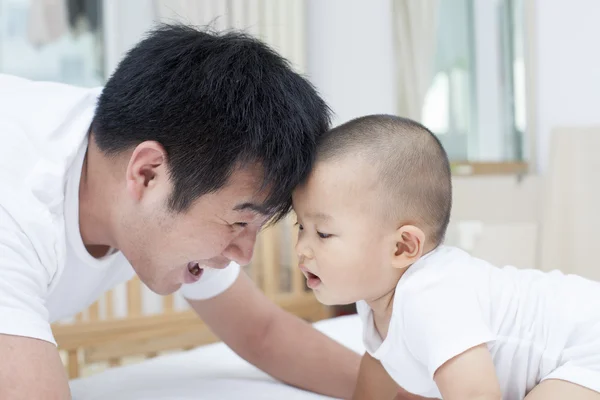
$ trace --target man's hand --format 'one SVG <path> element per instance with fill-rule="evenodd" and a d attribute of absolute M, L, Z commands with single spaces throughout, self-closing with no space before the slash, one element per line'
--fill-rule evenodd
<path fill-rule="evenodd" d="M 434 374 L 434 379 L 443 398 L 451 400 L 455 399 L 464 400 L 474 399 L 489 400 L 500 400 L 502 396 L 500 387 L 497 378 L 491 355 L 486 344 L 483 344 L 472 348 L 444 363 Z"/>
<path fill-rule="evenodd" d="M 292 385 L 308 390 L 339 398 L 350 398 L 355 387 L 360 359 L 358 355 L 322 334 L 300 319 L 284 311 L 268 299 L 254 284 L 243 271 L 228 290 L 212 299 L 197 301 L 189 301 L 191 305 L 212 330 L 231 348 L 243 358 L 274 377 Z"/>
<path fill-rule="evenodd" d="M 0 399 L 23 400 L 37 399 L 58 400 L 71 399 L 67 376 L 56 348 L 52 343 L 30 338 L 0 334 Z"/>

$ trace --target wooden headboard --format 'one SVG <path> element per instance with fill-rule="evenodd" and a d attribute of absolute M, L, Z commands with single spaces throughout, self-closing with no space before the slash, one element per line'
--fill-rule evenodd
<path fill-rule="evenodd" d="M 150 293 L 137 277 L 126 283 L 125 315 L 118 315 L 116 310 L 123 302 L 117 301 L 115 290 L 109 291 L 99 300 L 71 321 L 54 324 L 52 328 L 70 379 L 79 377 L 83 366 L 100 363 L 110 366 L 119 366 L 124 358 L 134 356 L 151 358 L 165 351 L 189 349 L 218 340 L 207 327 L 189 307 L 177 307 L 177 295 L 166 296 L 159 300 L 161 307 L 150 314 L 144 311 L 144 302 Z M 262 231 L 257 240 L 255 253 L 252 263 L 244 269 L 269 298 L 286 310 L 308 321 L 313 322 L 331 316 L 330 309 L 317 302 L 312 292 L 306 288 L 304 276 L 298 269 L 294 246 L 297 235 L 292 223 L 294 216 L 290 216 L 281 222 Z"/>

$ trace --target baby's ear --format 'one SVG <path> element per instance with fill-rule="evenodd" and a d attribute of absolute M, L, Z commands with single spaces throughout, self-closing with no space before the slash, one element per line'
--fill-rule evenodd
<path fill-rule="evenodd" d="M 426 236 L 422 229 L 412 225 L 406 225 L 397 229 L 395 233 L 395 252 L 393 256 L 392 265 L 395 268 L 406 268 L 413 264 L 423 255 L 424 251 Z"/>

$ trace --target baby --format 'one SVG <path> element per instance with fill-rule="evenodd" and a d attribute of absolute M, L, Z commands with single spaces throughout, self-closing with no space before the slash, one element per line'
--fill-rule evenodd
<path fill-rule="evenodd" d="M 318 155 L 311 177 L 294 192 L 293 205 L 298 218 L 299 236 L 296 249 L 308 284 L 320 302 L 328 305 L 356 303 L 363 325 L 363 338 L 367 351 L 362 361 L 355 399 L 393 399 L 401 388 L 414 395 L 448 399 L 526 399 L 530 400 L 577 399 L 600 399 L 600 284 L 577 276 L 508 267 L 497 268 L 458 249 L 442 245 L 450 214 L 452 197 L 451 172 L 447 156 L 439 141 L 429 130 L 414 121 L 388 115 L 374 115 L 357 119 L 331 130 L 320 142 Z"/>

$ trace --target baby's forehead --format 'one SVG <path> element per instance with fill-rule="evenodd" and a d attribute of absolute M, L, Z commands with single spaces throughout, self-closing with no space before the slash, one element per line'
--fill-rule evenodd
<path fill-rule="evenodd" d="M 342 188 L 352 189 L 370 183 L 377 179 L 377 170 L 374 163 L 370 162 L 363 157 L 355 157 L 349 156 L 343 158 L 327 161 L 317 161 L 311 173 L 311 182 L 325 184 Z"/>
<path fill-rule="evenodd" d="M 314 167 L 306 183 L 298 187 L 295 192 L 294 201 L 306 201 L 324 203 L 334 206 L 338 203 L 346 203 L 351 199 L 356 202 L 363 198 L 368 197 L 375 188 L 377 184 L 376 176 L 372 172 L 372 167 L 358 160 L 343 160 L 341 161 L 335 161 L 317 162 Z"/>

